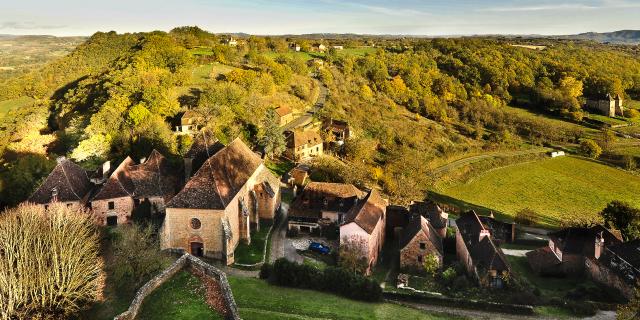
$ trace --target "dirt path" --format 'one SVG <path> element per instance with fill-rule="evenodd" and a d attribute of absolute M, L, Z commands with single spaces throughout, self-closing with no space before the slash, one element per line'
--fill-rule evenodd
<path fill-rule="evenodd" d="M 287 124 L 283 127 L 283 131 L 291 130 L 305 125 L 311 122 L 313 118 L 313 115 L 323 107 L 326 101 L 328 94 L 328 88 L 317 79 L 313 79 L 319 87 L 319 93 L 317 98 L 310 110 L 309 110 L 297 118 Z"/>
<path fill-rule="evenodd" d="M 433 170 L 433 174 L 437 175 L 458 167 L 488 159 L 499 157 L 511 157 L 523 155 L 533 154 L 537 154 L 549 152 L 553 149 L 547 148 L 537 148 L 535 149 L 526 150 L 518 151 L 495 152 L 472 156 L 460 159 L 438 167 Z"/>

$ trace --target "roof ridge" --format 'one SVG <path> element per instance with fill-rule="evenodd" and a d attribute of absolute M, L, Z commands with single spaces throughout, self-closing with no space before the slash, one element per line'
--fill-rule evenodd
<path fill-rule="evenodd" d="M 69 180 L 68 176 L 65 169 L 65 163 L 71 161 L 64 159 L 60 164 L 63 174 L 65 177 L 65 179 L 70 187 L 71 190 L 78 200 L 81 200 L 81 198 L 75 191 L 73 187 L 73 185 Z M 85 174 L 86 176 L 86 171 Z"/>

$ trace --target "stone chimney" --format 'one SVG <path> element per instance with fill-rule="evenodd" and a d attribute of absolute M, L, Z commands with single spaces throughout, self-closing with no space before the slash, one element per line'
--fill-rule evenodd
<path fill-rule="evenodd" d="M 603 232 L 601 232 L 596 235 L 595 239 L 594 252 L 594 256 L 596 259 L 600 259 L 599 258 L 604 251 L 604 247 L 605 243 L 603 235 Z"/>
<path fill-rule="evenodd" d="M 105 162 L 104 162 L 102 166 L 102 169 L 103 179 L 107 179 L 109 175 L 111 168 L 110 162 L 109 160 Z"/>
<path fill-rule="evenodd" d="M 190 179 L 192 172 L 193 162 L 193 158 L 184 158 L 184 177 L 185 183 Z"/>

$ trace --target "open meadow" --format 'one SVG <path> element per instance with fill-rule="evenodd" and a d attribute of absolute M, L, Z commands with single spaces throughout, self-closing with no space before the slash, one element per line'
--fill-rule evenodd
<path fill-rule="evenodd" d="M 627 201 L 635 206 L 640 206 L 640 198 L 637 192 L 640 188 L 640 177 L 599 163 L 576 157 L 563 157 L 518 164 L 489 171 L 468 181 L 438 186 L 438 191 L 444 195 L 500 212 L 509 217 L 513 217 L 515 213 L 524 208 L 532 209 L 541 215 L 539 222 L 541 226 L 556 227 L 564 221 L 569 221 L 577 217 L 595 217 L 610 201 L 617 200 Z"/>

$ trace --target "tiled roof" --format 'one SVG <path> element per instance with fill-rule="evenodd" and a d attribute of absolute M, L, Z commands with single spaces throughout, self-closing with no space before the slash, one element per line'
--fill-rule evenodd
<path fill-rule="evenodd" d="M 183 189 L 167 204 L 167 207 L 178 208 L 219 209 L 224 209 L 246 183 L 248 180 L 258 168 L 262 162 L 259 156 L 250 150 L 248 146 L 239 139 L 235 140 L 205 161 L 205 162 L 191 179 L 187 183 Z"/>
<path fill-rule="evenodd" d="M 429 221 L 422 216 L 417 216 L 410 220 L 409 224 L 404 228 L 402 235 L 399 242 L 399 248 L 401 249 L 406 247 L 415 237 L 419 232 L 423 232 L 438 250 L 441 254 L 443 253 L 442 240 L 435 230 L 430 224 Z"/>
<path fill-rule="evenodd" d="M 386 210 L 387 202 L 382 198 L 377 190 L 372 189 L 363 200 L 356 203 L 346 215 L 345 223 L 355 222 L 359 226 L 368 233 L 371 234 L 382 217 L 383 217 Z"/>
<path fill-rule="evenodd" d="M 295 199 L 291 206 L 289 213 L 290 216 L 299 217 L 320 218 L 322 211 L 348 212 L 359 199 L 364 197 L 365 193 L 350 184 L 317 182 L 311 182 L 305 186 L 301 194 Z"/>
<path fill-rule="evenodd" d="M 35 203 L 42 204 L 51 202 L 54 188 L 57 192 L 57 200 L 61 202 L 76 201 L 81 201 L 93 188 L 86 171 L 76 164 L 66 159 L 62 159 L 48 176 L 45 180 L 31 196 L 27 201 Z"/>
<path fill-rule="evenodd" d="M 631 241 L 609 247 L 608 249 L 624 260 L 635 268 L 640 270 L 640 238 L 635 240 Z"/>
<path fill-rule="evenodd" d="M 416 202 L 410 205 L 410 212 L 418 214 L 427 218 L 432 226 L 437 229 L 441 229 L 446 227 L 447 223 L 446 219 L 442 217 L 443 211 L 435 202 L 431 201 L 427 201 L 423 202 Z"/>
<path fill-rule="evenodd" d="M 292 109 L 287 106 L 283 106 L 276 108 L 275 111 L 280 117 L 287 115 L 292 113 Z"/>
<path fill-rule="evenodd" d="M 456 220 L 456 224 L 475 265 L 484 267 L 487 270 L 510 270 L 510 267 L 501 249 L 495 245 L 490 235 L 480 237 L 481 232 L 484 233 L 489 231 L 482 223 L 479 217 L 474 211 L 470 211 L 461 215 L 461 217 Z"/>
<path fill-rule="evenodd" d="M 290 148 L 296 148 L 307 144 L 311 146 L 321 144 L 323 141 L 319 133 L 315 131 L 311 130 L 304 131 L 294 130 L 289 137 L 287 145 Z"/>
<path fill-rule="evenodd" d="M 605 247 L 623 242 L 614 234 L 602 226 L 598 225 L 590 228 L 574 227 L 566 228 L 550 234 L 550 238 L 559 246 L 563 253 L 580 254 L 587 252 L 586 250 L 593 248 L 597 236 L 602 235 L 604 239 Z"/>

